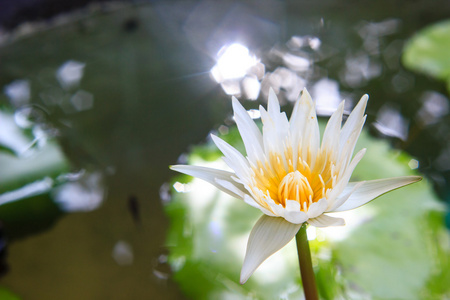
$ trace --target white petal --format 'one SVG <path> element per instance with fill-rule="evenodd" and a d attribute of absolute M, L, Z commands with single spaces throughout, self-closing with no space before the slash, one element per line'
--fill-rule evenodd
<path fill-rule="evenodd" d="M 241 179 L 249 177 L 249 166 L 248 162 L 240 152 L 230 145 L 215 135 L 211 134 L 212 140 L 227 159 L 224 159 L 228 166 L 234 170 L 237 176 Z"/>
<path fill-rule="evenodd" d="M 263 124 L 263 140 L 264 150 L 267 154 L 272 152 L 279 153 L 281 152 L 281 149 L 279 148 L 280 144 L 278 141 L 280 137 L 277 132 L 275 121 L 271 117 L 270 115 L 261 105 L 259 109 L 261 116 L 261 120 Z"/>
<path fill-rule="evenodd" d="M 288 212 L 295 211 L 300 211 L 301 207 L 299 202 L 294 200 L 288 200 L 287 199 L 285 208 Z"/>
<path fill-rule="evenodd" d="M 343 192 L 338 197 L 334 202 L 334 204 L 326 211 L 329 212 L 334 211 L 337 207 L 341 206 L 344 202 L 346 202 L 353 193 L 356 190 L 362 185 L 366 182 L 365 181 L 361 181 L 351 185 L 352 187 L 350 190 L 349 185 L 348 183 Z"/>
<path fill-rule="evenodd" d="M 274 213 L 275 214 L 280 217 L 284 217 L 285 215 L 286 210 L 285 209 L 281 204 L 277 204 L 271 199 L 265 199 L 266 203 L 270 206 L 271 209 Z"/>
<path fill-rule="evenodd" d="M 263 160 L 264 155 L 262 145 L 263 145 L 262 140 L 263 141 L 261 132 L 255 123 L 251 118 L 245 109 L 235 97 L 232 98 L 232 103 L 234 114 L 235 121 L 245 146 L 246 152 L 248 157 L 254 164 L 258 160 Z"/>
<path fill-rule="evenodd" d="M 339 147 L 339 153 L 337 163 L 337 167 L 341 170 L 345 170 L 349 163 L 353 154 L 356 144 L 361 132 L 365 122 L 366 118 L 366 116 L 364 116 L 360 121 L 360 123 L 354 128 L 353 132 L 351 132 L 349 137 L 344 141 L 341 142 L 345 144 L 340 144 Z"/>
<path fill-rule="evenodd" d="M 244 196 L 247 194 L 243 186 L 233 180 L 234 181 L 225 180 L 216 178 L 215 180 L 217 184 L 223 188 L 222 190 L 225 191 L 229 191 L 227 192 L 231 195 L 233 194 L 237 195 L 235 197 L 239 199 L 244 199 Z"/>
<path fill-rule="evenodd" d="M 342 101 L 337 109 L 330 118 L 328 122 L 323 135 L 322 144 L 322 151 L 331 152 L 337 152 L 340 134 L 341 128 L 342 118 L 345 101 Z"/>
<path fill-rule="evenodd" d="M 360 132 L 365 120 L 364 114 L 367 104 L 368 99 L 368 95 L 364 95 L 356 106 L 353 110 L 342 128 L 340 136 L 340 141 L 339 143 L 340 147 L 339 152 L 342 156 L 344 146 L 349 142 L 354 143 L 350 138 L 355 131 L 356 135 L 354 141 L 358 139 Z M 347 155 L 352 156 L 353 148 L 348 151 Z"/>
<path fill-rule="evenodd" d="M 320 143 L 320 134 L 318 122 L 314 104 L 312 106 L 304 121 L 303 131 L 299 133 L 303 136 L 301 146 L 302 151 L 300 156 L 304 158 L 307 162 L 310 168 L 313 169 L 315 165 L 316 157 L 319 149 Z M 308 102 L 312 103 L 311 97 L 305 88 L 302 93 L 302 97 L 306 98 Z"/>
<path fill-rule="evenodd" d="M 318 201 L 314 203 L 312 203 L 307 212 L 307 215 L 309 219 L 312 218 L 314 218 L 322 214 L 327 208 L 328 204 L 326 198 L 323 198 Z"/>
<path fill-rule="evenodd" d="M 240 282 L 241 284 L 245 283 L 248 279 L 259 266 L 263 262 L 270 256 L 285 246 L 296 235 L 302 224 L 293 224 L 288 222 L 282 218 L 263 215 L 257 222 L 251 231 L 248 243 L 245 257 L 240 277 Z"/>
<path fill-rule="evenodd" d="M 320 136 L 319 136 L 317 120 L 314 105 L 310 96 L 306 89 L 304 89 L 300 98 L 295 105 L 289 122 L 290 126 L 290 133 L 293 153 L 293 157 L 303 157 L 307 157 L 302 153 L 307 151 L 310 141 L 313 145 L 317 144 L 317 148 L 320 141 Z M 310 127 L 311 120 L 316 122 L 317 127 Z M 295 169 L 297 164 L 297 160 L 293 160 L 294 168 Z M 311 140 L 313 136 L 315 140 Z M 311 131 L 315 132 L 312 135 Z"/>
<path fill-rule="evenodd" d="M 285 116 L 283 121 L 281 116 L 278 121 L 273 120 L 269 113 L 264 110 L 264 108 L 260 107 L 261 117 L 263 124 L 263 138 L 264 150 L 266 154 L 270 153 L 274 153 L 278 155 L 286 171 L 288 167 L 287 161 L 285 155 L 286 151 L 285 147 L 287 143 L 289 132 L 289 124 Z M 276 169 L 278 166 L 270 166 Z M 271 165 L 270 159 L 269 161 L 266 161 Z"/>
<path fill-rule="evenodd" d="M 253 207 L 260 209 L 264 214 L 270 216 L 275 217 L 277 216 L 262 206 L 257 203 L 251 196 L 247 195 L 245 195 L 244 198 L 245 203 L 246 203 Z"/>
<path fill-rule="evenodd" d="M 267 110 L 272 119 L 275 123 L 278 132 L 284 134 L 282 135 L 287 135 L 287 131 L 289 131 L 289 122 L 285 113 L 286 112 L 280 112 L 280 107 L 279 102 L 273 89 L 270 89 L 269 93 L 268 110 Z"/>
<path fill-rule="evenodd" d="M 419 176 L 408 176 L 404 177 L 400 177 L 383 179 L 367 181 L 360 187 L 353 192 L 347 200 L 347 201 L 337 208 L 332 211 L 336 212 L 349 210 L 360 206 L 365 204 L 370 201 L 388 192 L 393 190 L 404 186 L 410 184 L 420 181 L 423 178 Z M 352 189 L 359 182 L 353 182 L 349 183 L 345 190 Z"/>
<path fill-rule="evenodd" d="M 322 214 L 318 217 L 311 219 L 310 218 L 307 222 L 311 225 L 312 225 L 316 227 L 320 227 L 337 226 L 341 226 L 345 225 L 345 221 L 341 218 L 337 218 Z"/>
<path fill-rule="evenodd" d="M 288 165 L 286 159 L 284 155 L 286 152 L 286 146 L 288 145 L 289 127 L 289 122 L 284 112 L 280 113 L 280 106 L 277 98 L 274 91 L 271 89 L 269 92 L 269 97 L 268 108 L 267 112 L 263 107 L 260 106 L 261 119 L 263 123 L 263 140 L 264 150 L 266 154 L 271 153 L 278 153 L 286 169 Z"/>
<path fill-rule="evenodd" d="M 363 95 L 363 96 L 358 103 L 349 116 L 344 125 L 342 129 L 341 138 L 342 141 L 344 141 L 349 137 L 351 133 L 354 129 L 360 122 L 364 115 L 368 100 L 368 95 Z"/>
<path fill-rule="evenodd" d="M 304 128 L 304 123 L 307 115 L 310 115 L 312 110 L 314 110 L 314 105 L 310 96 L 306 89 L 304 89 L 299 100 L 295 104 L 290 120 L 291 130 L 291 134 L 293 135 L 297 133 L 302 132 Z"/>
<path fill-rule="evenodd" d="M 243 195 L 247 193 L 245 187 L 241 184 L 234 181 L 231 177 L 236 174 L 229 172 L 205 167 L 185 165 L 174 165 L 169 167 L 175 171 L 189 175 L 206 181 L 214 186 L 220 190 L 227 193 L 232 196 L 239 199 L 243 199 Z M 223 186 L 224 181 L 229 183 L 228 187 Z M 218 181 L 223 182 L 219 185 Z M 230 189 L 231 185 L 234 188 Z"/>
<path fill-rule="evenodd" d="M 268 111 L 274 119 L 278 116 L 275 115 L 280 114 L 280 107 L 279 102 L 275 93 L 273 89 L 271 88 L 269 89 L 268 106 Z"/>
<path fill-rule="evenodd" d="M 353 171 L 366 152 L 365 148 L 359 151 L 355 156 L 348 167 L 346 169 L 343 175 L 338 180 L 337 184 L 334 186 L 332 191 L 327 195 L 328 205 L 327 211 L 332 207 L 335 205 L 337 197 L 342 194 L 344 190 L 347 186 Z"/>
<path fill-rule="evenodd" d="M 308 219 L 307 214 L 300 210 L 300 206 L 299 202 L 292 200 L 287 200 L 285 210 L 284 217 L 288 222 L 296 224 L 301 224 L 305 222 Z"/>

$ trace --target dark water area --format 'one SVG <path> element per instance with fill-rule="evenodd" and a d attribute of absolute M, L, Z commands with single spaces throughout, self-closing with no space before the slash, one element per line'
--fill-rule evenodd
<path fill-rule="evenodd" d="M 7 251 L 3 258 L 9 269 L 0 280 L 0 286 L 25 299 L 185 299 L 173 278 L 167 260 L 168 250 L 165 245 L 169 221 L 164 211 L 168 181 L 175 175 L 167 166 L 180 162 L 193 145 L 204 142 L 209 132 L 231 124 L 231 90 L 236 91 L 246 108 L 256 108 L 263 102 L 268 85 L 277 84 L 287 111 L 295 90 L 288 80 L 307 87 L 319 99 L 321 88 L 354 102 L 365 93 L 370 95 L 367 126 L 372 135 L 388 140 L 393 148 L 404 150 L 417 160 L 419 170 L 432 181 L 443 203 L 449 200 L 450 161 L 448 91 L 444 82 L 405 68 L 401 61 L 402 50 L 408 39 L 425 27 L 448 18 L 450 13 L 449 1 L 267 1 L 151 1 L 138 4 L 120 3 L 85 4 L 53 13 L 48 6 L 42 20 L 34 16 L 20 18 L 20 10 L 10 8 L 16 15 L 1 18 L 8 21 L 0 33 L 0 110 L 11 114 L 24 113 L 32 124 L 24 129 L 27 136 L 36 139 L 36 124 L 45 133 L 44 137 L 56 145 L 65 158 L 58 161 L 51 174 L 68 173 L 84 180 L 86 174 L 102 174 L 87 178 L 83 184 L 99 192 L 79 196 L 91 199 L 88 205 L 62 204 L 54 200 L 56 185 L 38 201 L 21 200 L 0 205 L 0 214 Z M 266 80 L 258 78 L 261 90 L 256 101 L 246 100 L 252 92 L 241 82 L 216 81 L 211 75 L 220 48 L 233 43 L 245 45 L 264 65 Z M 436 109 L 445 113 L 424 116 L 424 103 L 433 97 L 445 105 Z M 0 179 L 8 177 L 11 170 L 0 165 Z M 32 182 L 27 177 L 17 182 Z M 6 183 L 0 193 L 8 191 Z"/>

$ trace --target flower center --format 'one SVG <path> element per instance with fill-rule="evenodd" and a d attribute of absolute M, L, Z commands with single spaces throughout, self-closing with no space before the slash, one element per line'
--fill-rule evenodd
<path fill-rule="evenodd" d="M 278 188 L 278 199 L 284 206 L 287 200 L 293 200 L 299 202 L 303 211 L 306 211 L 309 206 L 313 201 L 314 196 L 314 192 L 310 185 L 307 177 L 306 177 L 298 171 L 294 171 L 287 174 L 281 181 Z"/>

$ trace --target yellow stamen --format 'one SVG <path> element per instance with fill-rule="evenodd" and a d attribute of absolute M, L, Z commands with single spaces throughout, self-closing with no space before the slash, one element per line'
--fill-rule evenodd
<path fill-rule="evenodd" d="M 336 184 L 337 176 L 335 163 L 329 159 L 334 156 L 320 152 L 316 155 L 314 163 L 299 156 L 293 157 L 293 152 L 291 148 L 284 147 L 284 154 L 274 152 L 270 153 L 263 161 L 258 161 L 254 164 L 251 164 L 252 174 L 250 187 L 255 198 L 255 201 L 268 210 L 273 211 L 266 201 L 271 200 L 277 205 L 281 205 L 286 208 L 286 201 L 289 200 L 297 201 L 300 205 L 300 210 L 306 212 L 312 204 L 327 196 L 328 191 Z M 295 169 L 292 161 L 297 161 Z"/>
<path fill-rule="evenodd" d="M 287 200 L 294 200 L 300 203 L 303 207 L 307 207 L 310 203 L 310 199 L 312 199 L 313 191 L 309 183 L 307 178 L 298 171 L 294 171 L 287 174 L 282 180 L 279 185 L 278 190 L 278 200 L 284 207 Z"/>

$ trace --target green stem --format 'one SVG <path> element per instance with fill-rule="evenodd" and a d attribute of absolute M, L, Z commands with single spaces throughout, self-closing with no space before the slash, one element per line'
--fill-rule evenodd
<path fill-rule="evenodd" d="M 306 232 L 307 224 L 306 222 L 302 224 L 300 229 L 296 235 L 296 240 L 299 262 L 302 281 L 305 297 L 306 300 L 318 300 L 318 296 L 314 273 L 312 264 L 311 255 L 309 244 Z"/>

